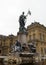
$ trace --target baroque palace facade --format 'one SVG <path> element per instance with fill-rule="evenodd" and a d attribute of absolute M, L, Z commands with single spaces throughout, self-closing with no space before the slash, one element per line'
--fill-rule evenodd
<path fill-rule="evenodd" d="M 46 54 L 46 27 L 45 26 L 40 24 L 36 22 L 33 23 L 27 27 L 28 34 L 27 39 L 30 44 L 31 42 L 35 44 L 36 46 L 36 52 L 43 56 Z"/>
<path fill-rule="evenodd" d="M 27 33 L 28 31 L 27 38 L 27 43 L 34 43 L 36 46 L 36 52 L 42 55 L 46 55 L 46 27 L 45 26 L 40 24 L 40 23 L 35 22 L 33 23 L 27 27 Z M 0 35 L 0 55 L 7 55 L 11 52 L 12 48 L 11 50 L 11 45 L 15 44 L 15 43 L 18 38 L 18 36 L 11 35 L 7 36 Z"/>

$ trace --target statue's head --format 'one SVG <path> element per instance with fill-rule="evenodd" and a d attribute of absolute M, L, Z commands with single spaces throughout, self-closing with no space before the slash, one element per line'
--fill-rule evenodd
<path fill-rule="evenodd" d="M 24 12 L 21 13 L 24 15 Z"/>

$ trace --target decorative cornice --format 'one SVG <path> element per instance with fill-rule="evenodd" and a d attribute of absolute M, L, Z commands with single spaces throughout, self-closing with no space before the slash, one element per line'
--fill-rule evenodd
<path fill-rule="evenodd" d="M 31 23 L 31 25 L 27 26 L 27 30 L 31 29 L 35 27 L 37 27 L 45 30 L 46 32 L 46 27 L 38 22 L 33 22 L 35 23 Z"/>

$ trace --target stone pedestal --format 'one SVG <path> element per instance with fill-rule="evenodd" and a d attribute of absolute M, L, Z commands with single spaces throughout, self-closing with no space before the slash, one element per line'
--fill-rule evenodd
<path fill-rule="evenodd" d="M 27 33 L 23 32 L 18 32 L 18 41 L 23 44 L 26 43 L 27 43 Z"/>

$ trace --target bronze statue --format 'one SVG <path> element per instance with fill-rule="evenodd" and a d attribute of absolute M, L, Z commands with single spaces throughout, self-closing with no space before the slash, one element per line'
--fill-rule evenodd
<path fill-rule="evenodd" d="M 25 12 L 23 12 L 19 19 L 20 28 L 21 27 L 23 27 L 24 29 L 25 23 L 26 15 L 25 17 L 24 13 Z"/>
<path fill-rule="evenodd" d="M 32 15 L 31 14 L 29 10 L 26 16 L 25 16 L 23 11 L 22 15 L 20 15 L 19 19 L 20 29 L 18 30 L 22 31 L 25 31 L 26 27 L 25 29 L 25 24 L 26 20 L 25 22 L 27 15 L 28 17 L 28 14 Z"/>

